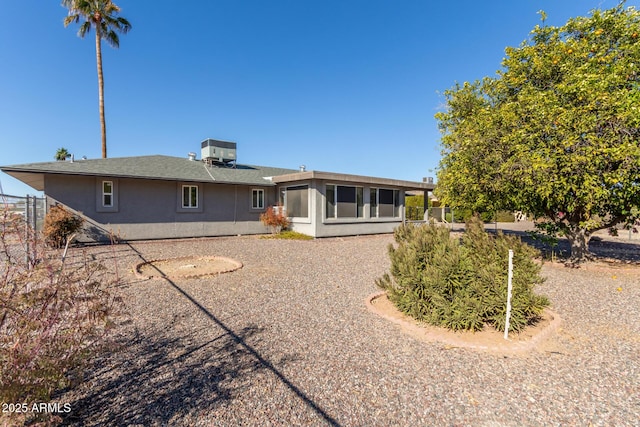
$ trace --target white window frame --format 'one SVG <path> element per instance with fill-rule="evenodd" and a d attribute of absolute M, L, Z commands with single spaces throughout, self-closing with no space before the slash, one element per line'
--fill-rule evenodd
<path fill-rule="evenodd" d="M 252 189 L 251 196 L 251 208 L 254 209 L 264 209 L 265 207 L 265 193 L 264 189 Z M 257 205 L 253 202 L 258 201 Z"/>
<path fill-rule="evenodd" d="M 102 183 L 102 206 L 105 207 L 113 207 L 114 205 L 114 185 L 113 181 L 109 180 L 103 180 Z M 110 189 L 110 191 L 106 191 L 105 188 L 106 185 L 109 185 Z M 110 203 L 106 203 L 106 197 L 109 196 Z"/>
<path fill-rule="evenodd" d="M 186 184 L 182 185 L 181 198 L 181 205 L 183 209 L 199 209 L 199 204 L 198 200 L 199 196 L 198 192 L 199 192 L 197 185 L 190 185 Z M 185 189 L 189 188 L 189 195 L 188 202 L 189 203 L 185 204 Z M 192 205 L 193 197 L 192 191 L 195 189 L 195 206 Z"/>

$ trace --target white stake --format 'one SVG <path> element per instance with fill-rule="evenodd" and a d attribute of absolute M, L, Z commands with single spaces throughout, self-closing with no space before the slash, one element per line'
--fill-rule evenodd
<path fill-rule="evenodd" d="M 513 250 L 509 250 L 508 263 L 508 286 L 507 305 L 506 320 L 505 324 L 504 339 L 508 341 L 508 332 L 510 325 L 511 300 L 512 294 L 512 289 L 513 267 Z"/>

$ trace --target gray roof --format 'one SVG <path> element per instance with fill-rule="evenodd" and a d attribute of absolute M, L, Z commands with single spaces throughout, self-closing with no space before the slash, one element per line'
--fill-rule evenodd
<path fill-rule="evenodd" d="M 290 183 L 315 179 L 339 182 L 347 182 L 396 187 L 415 190 L 431 190 L 436 186 L 431 183 L 409 181 L 316 171 L 302 171 L 291 169 L 248 165 L 224 166 L 210 166 L 198 160 L 190 160 L 186 158 L 159 155 L 84 160 L 41 162 L 0 167 L 2 171 L 40 191 L 44 191 L 44 175 L 49 174 L 167 180 L 186 182 L 207 182 L 267 186 L 271 186 L 281 183 Z"/>
<path fill-rule="evenodd" d="M 276 185 L 266 177 L 294 173 L 294 169 L 244 165 L 228 166 L 209 166 L 198 160 L 192 161 L 186 158 L 158 155 L 144 156 L 98 159 L 67 161 L 59 161 L 2 166 L 0 170 L 24 181 L 25 174 L 54 174 L 136 178 L 196 182 L 214 182 L 269 186 Z"/>

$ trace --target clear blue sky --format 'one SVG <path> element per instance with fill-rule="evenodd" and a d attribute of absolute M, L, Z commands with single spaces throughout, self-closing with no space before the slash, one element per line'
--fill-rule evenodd
<path fill-rule="evenodd" d="M 540 20 L 537 10 L 546 10 L 550 25 L 561 25 L 570 17 L 588 14 L 591 9 L 614 7 L 618 0 L 417 1 L 337 0 L 194 0 L 187 2 L 156 0 L 115 0 L 134 27 L 128 35 L 121 36 L 120 50 L 103 44 L 107 132 L 109 157 L 159 154 L 185 157 L 190 150 L 200 154 L 200 142 L 207 137 L 238 142 L 239 163 L 296 168 L 303 163 L 309 169 L 414 180 L 433 175 L 440 159 L 439 136 L 434 115 L 443 105 L 442 92 L 455 84 L 496 74 L 506 46 L 518 46 Z M 52 160 L 57 148 L 65 147 L 77 157 L 100 158 L 100 143 L 94 32 L 83 39 L 77 38 L 77 26 L 65 28 L 62 23 L 67 11 L 55 0 L 0 0 L 2 20 L 0 31 L 0 166 Z M 1 173 L 0 182 L 6 194 L 34 194 L 34 190 Z M 638 6 L 638 1 L 628 1 L 627 6 Z"/>

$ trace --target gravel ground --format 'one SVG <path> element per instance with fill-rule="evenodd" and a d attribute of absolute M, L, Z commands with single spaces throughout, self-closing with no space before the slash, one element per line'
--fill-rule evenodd
<path fill-rule="evenodd" d="M 419 341 L 365 308 L 365 297 L 377 291 L 374 281 L 390 267 L 385 247 L 393 241 L 390 235 L 377 236 L 294 241 L 242 237 L 136 243 L 73 250 L 72 257 L 86 250 L 115 270 L 113 256 L 118 256 L 118 270 L 125 283 L 122 288 L 132 318 L 120 328 L 121 351 L 98 358 L 94 370 L 77 389 L 58 395 L 54 400 L 71 403 L 72 411 L 63 421 L 69 425 L 170 426 L 290 425 L 388 426 L 392 425 L 479 426 L 640 426 L 640 265 L 592 265 L 578 270 L 547 264 L 542 269 L 547 280 L 538 291 L 551 297 L 552 309 L 564 319 L 560 331 L 527 357 L 506 357 Z M 145 260 L 191 255 L 228 256 L 244 263 L 243 269 L 214 277 L 194 279 L 135 279 L 132 266 Z M 633 253 L 639 246 L 627 245 Z"/>

